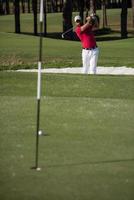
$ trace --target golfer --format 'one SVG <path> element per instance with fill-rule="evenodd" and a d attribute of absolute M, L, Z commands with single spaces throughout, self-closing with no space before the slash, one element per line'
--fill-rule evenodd
<path fill-rule="evenodd" d="M 79 16 L 75 16 L 74 20 L 76 24 L 76 26 L 75 31 L 77 35 L 81 42 L 82 46 L 82 61 L 83 65 L 82 72 L 84 74 L 96 74 L 96 72 L 99 50 L 97 46 L 93 31 L 97 29 L 98 29 L 99 24 L 94 16 L 90 16 L 86 18 L 86 23 L 83 25 L 81 21 L 81 17 Z"/>

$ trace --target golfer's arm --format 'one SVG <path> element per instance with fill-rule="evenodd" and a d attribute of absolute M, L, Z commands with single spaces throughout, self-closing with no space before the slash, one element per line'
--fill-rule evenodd
<path fill-rule="evenodd" d="M 82 26 L 81 27 L 81 32 L 85 31 L 87 28 L 91 26 L 92 25 L 88 22 L 87 22 Z"/>

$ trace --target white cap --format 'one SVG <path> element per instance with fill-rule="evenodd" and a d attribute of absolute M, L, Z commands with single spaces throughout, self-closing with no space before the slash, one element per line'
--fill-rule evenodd
<path fill-rule="evenodd" d="M 74 21 L 77 22 L 77 20 L 81 21 L 81 17 L 78 15 L 79 16 L 75 16 Z"/>

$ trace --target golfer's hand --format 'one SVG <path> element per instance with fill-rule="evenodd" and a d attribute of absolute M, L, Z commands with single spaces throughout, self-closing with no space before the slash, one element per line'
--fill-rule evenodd
<path fill-rule="evenodd" d="M 92 21 L 92 17 L 90 16 L 89 15 L 86 19 L 87 22 L 91 23 Z"/>

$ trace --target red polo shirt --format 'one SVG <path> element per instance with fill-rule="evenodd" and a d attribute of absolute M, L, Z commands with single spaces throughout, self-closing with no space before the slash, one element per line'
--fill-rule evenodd
<path fill-rule="evenodd" d="M 96 46 L 96 41 L 94 35 L 92 31 L 92 26 L 89 26 L 86 30 L 82 31 L 81 30 L 81 26 L 80 25 L 76 27 L 75 31 L 77 35 L 81 41 L 83 49 L 84 48 L 92 48 Z"/>

